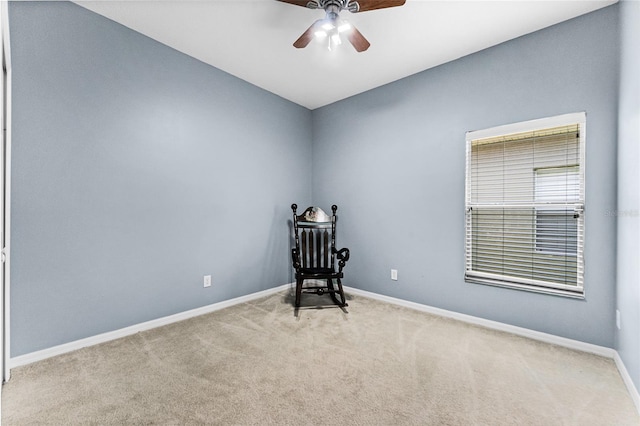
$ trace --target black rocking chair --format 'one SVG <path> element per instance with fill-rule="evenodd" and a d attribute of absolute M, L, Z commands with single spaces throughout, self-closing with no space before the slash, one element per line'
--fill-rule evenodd
<path fill-rule="evenodd" d="M 295 241 L 295 247 L 292 251 L 292 260 L 295 271 L 296 285 L 296 291 L 295 304 L 296 308 L 300 307 L 301 293 L 315 293 L 322 296 L 326 291 L 339 307 L 348 307 L 345 297 L 341 281 L 343 277 L 343 269 L 349 258 L 349 248 L 335 249 L 336 216 L 337 206 L 332 204 L 332 216 L 328 215 L 318 207 L 309 207 L 301 215 L 297 215 L 297 204 L 292 204 Z M 311 286 L 303 287 L 304 280 L 314 280 Z M 334 279 L 337 285 L 337 290 L 334 286 Z M 340 301 L 336 295 L 340 295 Z"/>

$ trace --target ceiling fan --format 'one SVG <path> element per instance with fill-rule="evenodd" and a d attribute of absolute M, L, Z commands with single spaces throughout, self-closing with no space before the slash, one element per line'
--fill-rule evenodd
<path fill-rule="evenodd" d="M 354 13 L 405 5 L 405 0 L 278 0 L 282 2 L 313 9 L 323 9 L 326 13 L 325 18 L 315 21 L 292 45 L 297 48 L 303 48 L 307 46 L 314 37 L 320 39 L 327 39 L 329 51 L 341 43 L 341 35 L 344 35 L 358 52 L 366 51 L 370 46 L 369 41 L 352 25 L 339 17 L 339 13 L 344 10 Z"/>

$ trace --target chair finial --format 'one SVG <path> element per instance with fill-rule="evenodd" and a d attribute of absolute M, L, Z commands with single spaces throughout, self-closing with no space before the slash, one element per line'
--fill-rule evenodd
<path fill-rule="evenodd" d="M 334 216 L 338 208 L 337 205 L 336 206 L 335 204 L 331 206 L 331 208 L 333 212 Z"/>
<path fill-rule="evenodd" d="M 295 215 L 298 206 L 296 205 L 298 204 L 293 203 L 291 206 L 292 209 Z"/>

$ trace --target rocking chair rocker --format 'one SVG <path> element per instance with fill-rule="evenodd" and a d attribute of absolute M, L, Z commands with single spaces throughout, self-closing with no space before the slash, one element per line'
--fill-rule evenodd
<path fill-rule="evenodd" d="M 332 204 L 332 216 L 328 215 L 318 207 L 309 207 L 301 215 L 297 215 L 297 204 L 292 204 L 294 232 L 295 236 L 295 247 L 292 251 L 292 260 L 295 271 L 296 285 L 296 291 L 295 304 L 296 308 L 300 307 L 301 293 L 315 293 L 320 296 L 326 292 L 339 307 L 344 307 L 348 306 L 342 287 L 343 269 L 349 258 L 349 248 L 335 249 L 336 216 L 337 206 Z M 302 287 L 305 280 L 314 280 L 311 286 Z M 337 290 L 334 286 L 334 279 L 337 285 Z M 338 262 L 336 270 L 336 258 Z"/>

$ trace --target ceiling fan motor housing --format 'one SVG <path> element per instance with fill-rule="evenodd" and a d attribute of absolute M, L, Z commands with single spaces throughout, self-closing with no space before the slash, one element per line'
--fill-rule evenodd
<path fill-rule="evenodd" d="M 357 1 L 341 0 L 312 0 L 307 3 L 307 7 L 311 9 L 321 9 L 326 10 L 327 14 L 331 13 L 336 15 L 342 10 L 347 10 L 353 13 L 359 12 L 360 7 Z"/>

